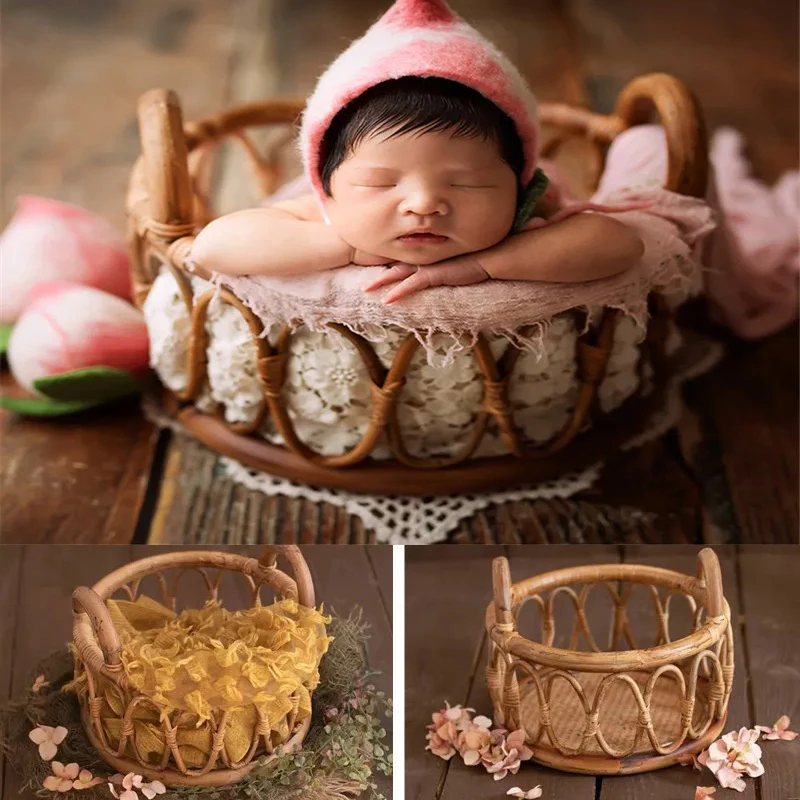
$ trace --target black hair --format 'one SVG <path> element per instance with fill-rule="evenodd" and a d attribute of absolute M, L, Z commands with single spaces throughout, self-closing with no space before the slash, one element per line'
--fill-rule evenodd
<path fill-rule="evenodd" d="M 514 123 L 500 108 L 477 91 L 460 83 L 442 78 L 410 76 L 383 82 L 368 89 L 337 113 L 323 138 L 321 178 L 326 195 L 331 196 L 331 175 L 367 136 L 393 131 L 392 136 L 415 132 L 451 132 L 455 136 L 497 141 L 502 158 L 516 174 L 519 185 L 524 166 L 523 145 Z"/>

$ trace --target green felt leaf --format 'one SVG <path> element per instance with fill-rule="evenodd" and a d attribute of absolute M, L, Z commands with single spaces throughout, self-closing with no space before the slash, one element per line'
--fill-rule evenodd
<path fill-rule="evenodd" d="M 13 326 L 11 325 L 0 325 L 0 355 L 4 355 L 7 351 L 10 338 Z"/>
<path fill-rule="evenodd" d="M 136 393 L 140 387 L 134 376 L 128 371 L 102 366 L 94 366 L 42 378 L 33 382 L 33 387 L 39 392 L 55 400 L 66 402 L 90 402 L 95 403 L 108 401 Z"/>
<path fill-rule="evenodd" d="M 525 189 L 517 213 L 513 227 L 513 231 L 518 231 L 533 218 L 536 205 L 546 191 L 550 181 L 546 174 L 539 168 L 537 168 L 531 181 Z"/>
<path fill-rule="evenodd" d="M 0 407 L 28 416 L 49 417 L 64 416 L 82 411 L 101 404 L 97 401 L 60 401 L 45 397 L 14 397 L 0 396 Z"/>

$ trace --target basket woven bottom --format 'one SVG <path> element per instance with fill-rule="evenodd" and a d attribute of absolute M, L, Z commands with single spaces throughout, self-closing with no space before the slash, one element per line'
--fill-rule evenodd
<path fill-rule="evenodd" d="M 565 771 L 595 774 L 629 774 L 657 769 L 676 763 L 680 756 L 689 753 L 698 753 L 718 737 L 725 722 L 725 717 L 714 721 L 700 739 L 688 739 L 679 749 L 667 756 L 660 755 L 653 749 L 648 736 L 644 733 L 628 756 L 615 758 L 603 752 L 596 736 L 588 740 L 581 756 L 565 756 L 554 747 L 546 735 L 534 748 L 534 760 Z M 610 749 L 621 752 L 630 751 L 638 732 L 640 711 L 631 688 L 621 681 L 613 681 L 610 686 L 599 709 L 599 729 Z M 555 678 L 551 685 L 550 703 L 553 731 L 563 749 L 575 750 L 581 745 L 583 732 L 586 726 L 586 715 L 583 705 L 573 687 L 565 679 Z M 681 699 L 680 688 L 675 680 L 663 676 L 655 685 L 650 705 L 650 713 L 658 741 L 665 748 L 681 734 Z M 529 742 L 538 740 L 540 726 L 538 693 L 530 680 L 520 684 L 520 707 L 521 719 Z M 698 682 L 693 723 L 698 727 L 708 716 L 707 682 L 701 677 Z M 604 674 L 581 673 L 576 675 L 591 705 Z M 633 674 L 643 694 L 647 676 Z"/>
<path fill-rule="evenodd" d="M 91 743 L 101 758 L 108 764 L 124 775 L 131 772 L 141 775 L 149 780 L 160 780 L 166 787 L 214 787 L 229 786 L 242 780 L 258 763 L 259 759 L 255 758 L 248 764 L 236 769 L 213 769 L 202 775 L 186 775 L 174 769 L 159 770 L 155 768 L 150 768 L 134 760 L 117 756 L 105 750 L 95 733 L 85 707 L 81 707 L 81 716 L 84 729 Z M 283 746 L 287 752 L 291 752 L 293 748 L 301 745 L 310 728 L 312 718 L 308 717 Z M 267 762 L 276 759 L 277 755 L 268 757 Z"/>

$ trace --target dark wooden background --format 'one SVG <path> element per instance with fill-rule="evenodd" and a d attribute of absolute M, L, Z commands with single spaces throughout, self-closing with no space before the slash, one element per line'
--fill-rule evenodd
<path fill-rule="evenodd" d="M 76 202 L 108 218 L 123 230 L 125 181 L 139 149 L 135 113 L 137 97 L 152 86 L 170 86 L 180 94 L 187 119 L 196 119 L 233 103 L 274 95 L 305 95 L 328 62 L 388 5 L 388 0 L 37 0 L 4 0 L 2 35 L 2 116 L 3 224 L 11 217 L 15 195 L 30 192 Z M 483 512 L 463 523 L 452 539 L 461 542 L 795 542 L 798 538 L 798 330 L 794 327 L 759 344 L 731 343 L 725 363 L 686 389 L 686 409 L 679 431 L 611 465 L 599 487 L 570 500 L 516 504 Z M 675 0 L 669 3 L 643 3 L 636 0 L 453 0 L 453 6 L 499 44 L 520 66 L 542 101 L 563 101 L 609 111 L 620 88 L 637 74 L 662 69 L 683 78 L 700 97 L 711 127 L 734 125 L 747 136 L 756 173 L 769 182 L 798 163 L 798 8 L 794 0 L 749 3 L 742 0 Z M 374 536 L 341 509 L 281 498 L 266 498 L 223 479 L 213 453 L 146 423 L 135 402 L 70 419 L 42 422 L 2 413 L 2 539 L 7 542 L 223 542 L 241 544 L 272 540 L 367 542 Z M 580 145 L 566 148 L 572 178 L 587 185 L 596 176 Z M 7 371 L 2 374 L 3 390 L 15 391 Z"/>
<path fill-rule="evenodd" d="M 491 560 L 500 553 L 508 556 L 514 583 L 535 574 L 580 564 L 624 562 L 649 564 L 695 575 L 697 546 L 501 547 L 435 547 L 406 549 L 406 800 L 460 800 L 464 798 L 501 799 L 512 785 L 528 789 L 540 783 L 544 798 L 584 800 L 690 800 L 697 785 L 717 785 L 711 773 L 678 766 L 642 775 L 603 779 L 563 773 L 526 763 L 516 775 L 496 784 L 482 768 L 466 767 L 457 756 L 447 763 L 424 751 L 426 727 L 433 713 L 447 701 L 493 716 L 484 678 L 486 658 L 484 612 L 491 599 Z M 800 600 L 797 577 L 800 570 L 800 549 L 795 546 L 741 547 L 715 547 L 722 564 L 725 596 L 731 608 L 735 640 L 735 677 L 726 731 L 757 724 L 770 726 L 784 713 L 800 721 L 800 621 L 797 614 Z M 742 800 L 788 800 L 800 796 L 800 738 L 794 742 L 763 742 L 765 775 L 756 781 L 750 779 Z M 648 633 L 652 642 L 652 615 L 632 601 L 628 604 L 633 635 Z M 556 620 L 571 627 L 571 610 L 556 603 Z M 718 797 L 733 796 L 732 790 L 718 789 Z"/>
<path fill-rule="evenodd" d="M 68 546 L 10 546 L 0 548 L 0 698 L 16 697 L 24 690 L 33 670 L 44 657 L 66 645 L 72 638 L 71 594 L 78 585 L 92 585 L 113 570 L 132 561 L 169 550 L 163 547 L 141 546 L 78 547 Z M 357 547 L 339 548 L 318 546 L 302 548 L 312 574 L 318 602 L 346 617 L 356 605 L 363 609 L 365 619 L 370 625 L 369 655 L 371 668 L 382 672 L 373 682 L 391 697 L 392 688 L 392 549 L 388 547 Z M 22 797 L 19 793 L 20 781 L 10 764 L 4 764 L 0 751 L 0 797 L 9 800 Z M 188 577 L 182 582 L 179 602 L 196 607 L 208 598 L 199 581 Z M 231 608 L 242 608 L 241 582 L 222 577 L 220 597 Z M 381 777 L 378 782 L 386 796 L 391 797 L 391 778 Z M 226 549 L 259 557 L 260 547 Z M 280 559 L 278 566 L 291 574 L 290 568 Z"/>

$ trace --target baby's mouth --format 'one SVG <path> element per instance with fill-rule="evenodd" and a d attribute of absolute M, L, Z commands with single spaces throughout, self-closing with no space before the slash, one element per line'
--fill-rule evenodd
<path fill-rule="evenodd" d="M 428 232 L 418 232 L 408 234 L 398 237 L 398 241 L 407 244 L 441 244 L 449 240 L 449 237 Z"/>

